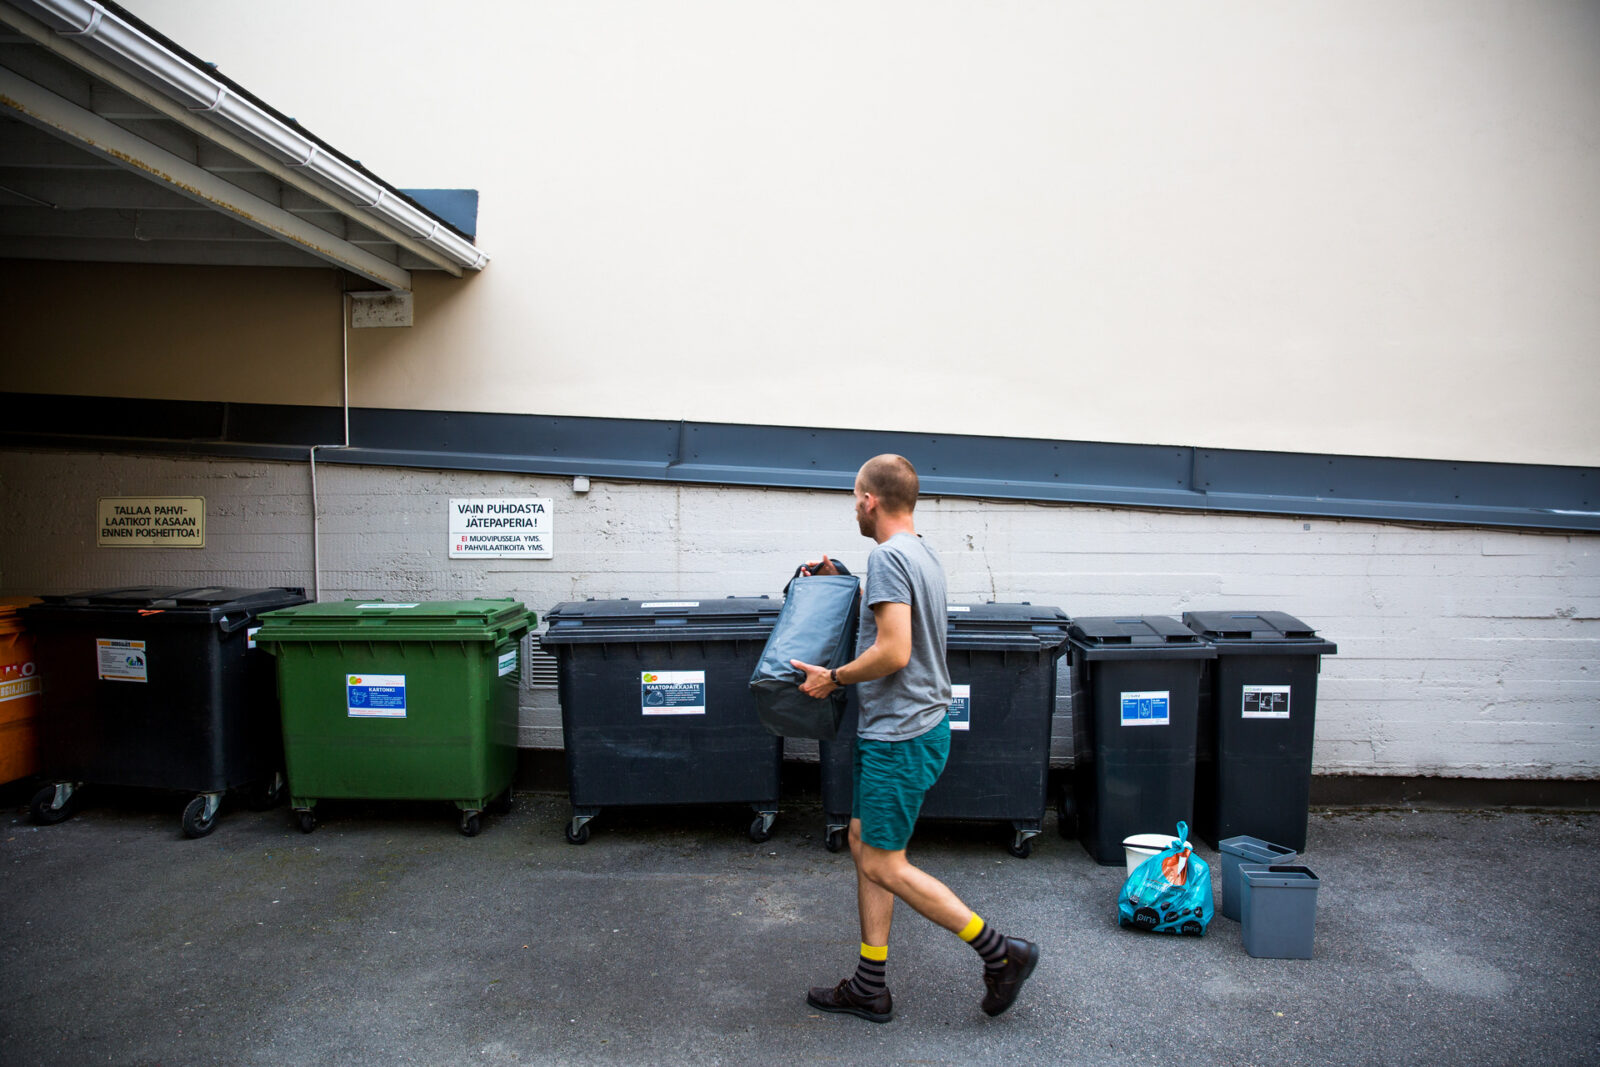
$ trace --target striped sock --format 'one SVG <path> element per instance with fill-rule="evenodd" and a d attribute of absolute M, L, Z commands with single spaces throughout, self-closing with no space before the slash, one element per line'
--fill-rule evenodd
<path fill-rule="evenodd" d="M 983 959 L 986 970 L 998 970 L 1006 961 L 1005 938 L 974 913 L 969 923 L 959 932 L 959 936 L 973 947 Z"/>
<path fill-rule="evenodd" d="M 886 974 L 887 946 L 870 946 L 863 942 L 860 948 L 860 958 L 856 974 L 852 977 L 850 986 L 853 992 L 862 997 L 874 997 L 886 991 Z"/>

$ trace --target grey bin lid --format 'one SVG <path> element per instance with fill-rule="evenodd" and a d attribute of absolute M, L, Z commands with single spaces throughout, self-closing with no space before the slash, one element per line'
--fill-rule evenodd
<path fill-rule="evenodd" d="M 1209 642 L 1176 619 L 1164 616 L 1110 616 L 1075 619 L 1069 629 L 1069 641 L 1088 660 L 1181 659 L 1210 659 L 1216 657 L 1216 650 Z"/>
<path fill-rule="evenodd" d="M 783 602 L 765 596 L 713 599 L 667 596 L 644 600 L 622 599 L 563 602 L 546 614 L 547 631 L 539 637 L 541 646 L 547 649 L 563 645 L 724 640 L 767 640 L 776 621 Z"/>
<path fill-rule="evenodd" d="M 1219 655 L 1239 654 L 1262 655 L 1331 655 L 1337 652 L 1337 645 L 1318 636 L 1315 630 L 1300 620 L 1283 612 L 1207 611 L 1183 613 L 1183 621 L 1188 628 L 1216 645 Z"/>
<path fill-rule="evenodd" d="M 229 618 L 242 619 L 273 610 L 306 603 L 305 590 L 298 587 L 259 588 L 164 586 L 136 586 L 86 591 L 67 595 L 44 596 L 40 604 L 24 609 L 34 618 L 70 618 L 76 613 L 124 613 L 149 612 L 143 619 L 161 621 L 163 614 L 187 621 L 219 622 Z"/>
<path fill-rule="evenodd" d="M 952 604 L 947 607 L 947 647 L 952 650 L 971 651 L 1064 651 L 1071 619 L 1058 608 L 1021 603 L 967 605 Z"/>

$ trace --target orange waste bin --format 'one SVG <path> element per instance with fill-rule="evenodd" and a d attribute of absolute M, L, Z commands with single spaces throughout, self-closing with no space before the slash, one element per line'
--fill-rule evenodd
<path fill-rule="evenodd" d="M 39 705 L 40 682 L 34 658 L 34 643 L 19 617 L 18 608 L 38 602 L 34 597 L 0 598 L 0 785 L 36 774 L 39 769 L 36 719 Z"/>

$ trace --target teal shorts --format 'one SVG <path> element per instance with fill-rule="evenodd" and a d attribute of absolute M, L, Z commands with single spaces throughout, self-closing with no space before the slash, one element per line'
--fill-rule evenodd
<path fill-rule="evenodd" d="M 950 731 L 947 717 L 936 727 L 917 737 L 901 741 L 886 741 L 857 737 L 854 750 L 852 815 L 861 821 L 861 840 L 868 845 L 888 851 L 898 851 L 907 848 L 926 793 L 938 779 L 945 765 L 950 750 Z"/>

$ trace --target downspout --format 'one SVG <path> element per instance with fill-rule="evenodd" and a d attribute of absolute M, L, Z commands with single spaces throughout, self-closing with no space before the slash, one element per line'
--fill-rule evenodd
<path fill-rule="evenodd" d="M 309 465 L 311 489 L 312 541 L 312 602 L 320 600 L 320 520 L 316 473 L 316 457 L 319 449 L 346 449 L 350 447 L 350 411 L 348 357 L 350 311 L 350 297 L 348 292 L 341 293 L 341 338 L 343 441 L 338 444 L 321 444 L 309 446 Z"/>

